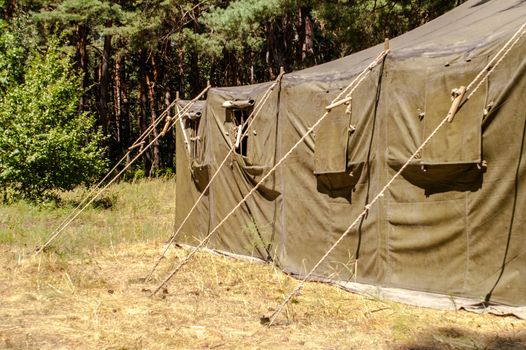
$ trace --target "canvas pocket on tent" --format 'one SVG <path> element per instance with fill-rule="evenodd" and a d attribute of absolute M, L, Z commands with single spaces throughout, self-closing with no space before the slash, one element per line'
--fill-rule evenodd
<path fill-rule="evenodd" d="M 451 122 L 446 122 L 430 140 L 417 157 L 420 165 L 410 165 L 404 172 L 404 177 L 415 185 L 426 189 L 427 194 L 453 190 L 464 191 L 471 191 L 481 188 L 483 169 L 482 148 L 482 120 L 486 104 L 487 92 L 487 84 L 483 84 L 475 94 L 467 101 L 463 102 Z M 428 68 L 426 72 L 425 95 L 425 111 L 423 115 L 423 127 L 422 142 L 429 136 L 446 116 L 452 104 L 453 96 L 453 90 L 469 84 L 484 67 L 487 63 L 487 57 L 483 56 L 475 58 L 460 59 Z"/>
<path fill-rule="evenodd" d="M 334 108 L 320 125 L 316 133 L 315 146 L 315 168 L 314 172 L 318 178 L 318 190 L 331 196 L 338 196 L 347 195 L 350 189 L 354 188 L 360 179 L 363 168 L 367 162 L 371 161 L 374 154 L 371 150 L 374 131 L 378 85 L 381 69 L 377 68 L 367 76 L 353 93 L 352 99 L 349 103 Z"/>
<path fill-rule="evenodd" d="M 482 163 L 481 146 L 481 124 L 485 108 L 487 91 L 487 84 L 482 84 L 478 91 L 467 101 L 463 103 L 451 122 L 445 123 L 422 151 L 421 164 L 425 166 L 442 165 L 478 164 Z M 452 90 L 461 86 L 467 86 L 484 67 L 487 63 L 487 58 L 483 56 L 470 59 L 464 59 L 460 62 L 448 63 L 444 66 L 429 68 L 426 75 L 425 113 L 424 122 L 424 139 L 428 136 L 446 116 L 452 103 Z"/>
<path fill-rule="evenodd" d="M 315 146 L 314 161 L 315 165 L 314 172 L 316 174 L 342 173 L 346 171 L 347 159 L 347 151 L 351 122 L 350 114 L 346 113 L 346 106 L 344 105 L 335 108 L 329 112 L 329 114 L 320 124 L 316 131 L 315 140 Z"/>
<path fill-rule="evenodd" d="M 192 161 L 191 166 L 191 171 L 192 177 L 197 188 L 199 192 L 202 192 L 206 187 L 209 182 L 209 176 L 210 178 L 209 169 L 209 165 L 207 164 L 200 164 L 196 161 Z"/>
<path fill-rule="evenodd" d="M 355 175 L 352 171 L 348 171 L 347 162 L 349 138 L 352 128 L 351 119 L 351 115 L 347 109 L 349 106 L 344 104 L 332 109 L 326 117 L 319 125 L 316 131 L 315 138 L 314 161 L 314 173 L 317 179 L 317 190 L 321 193 L 328 194 L 331 198 L 340 197 L 350 198 L 353 188 L 356 184 L 359 177 Z M 338 89 L 317 94 L 318 105 L 321 113 L 325 113 L 325 106 L 329 105 L 342 89 Z"/>

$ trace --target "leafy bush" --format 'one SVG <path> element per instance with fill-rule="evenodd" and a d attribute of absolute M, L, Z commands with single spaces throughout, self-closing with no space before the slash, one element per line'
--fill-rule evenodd
<path fill-rule="evenodd" d="M 100 131 L 95 128 L 95 119 L 88 114 L 79 112 L 79 102 L 82 92 L 80 88 L 80 78 L 74 74 L 71 57 L 59 49 L 59 40 L 51 39 L 46 50 L 42 52 L 34 50 L 26 62 L 23 83 L 11 85 L 0 99 L 0 184 L 0 188 L 4 193 L 4 199 L 14 200 L 22 198 L 33 200 L 40 199 L 50 195 L 56 189 L 69 190 L 80 184 L 86 184 L 96 179 L 104 171 L 106 164 L 101 145 L 104 139 Z"/>
<path fill-rule="evenodd" d="M 22 80 L 24 58 L 26 54 L 24 45 L 20 45 L 20 37 L 17 32 L 8 30 L 8 24 L 4 21 L 0 20 L 0 94 L 3 94 L 7 88 L 15 82 Z"/>

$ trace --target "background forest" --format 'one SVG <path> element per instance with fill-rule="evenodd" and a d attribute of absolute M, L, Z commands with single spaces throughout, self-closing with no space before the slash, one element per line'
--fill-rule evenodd
<path fill-rule="evenodd" d="M 5 201 L 14 198 L 38 198 L 53 188 L 70 189 L 77 185 L 94 181 L 122 156 L 133 142 L 173 100 L 179 91 L 182 98 L 192 98 L 210 82 L 212 86 L 243 85 L 275 79 L 281 65 L 288 72 L 333 60 L 379 43 L 386 37 L 394 37 L 425 23 L 458 5 L 466 0 L 332 0 L 328 1 L 290 0 L 0 0 L 0 189 Z M 134 170 L 136 174 L 151 176 L 174 171 L 175 142 L 172 134 L 158 140 L 142 159 L 142 163 Z"/>

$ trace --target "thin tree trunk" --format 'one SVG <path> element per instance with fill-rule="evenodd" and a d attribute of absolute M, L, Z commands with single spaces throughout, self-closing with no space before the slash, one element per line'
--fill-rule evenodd
<path fill-rule="evenodd" d="M 167 145 L 167 153 L 166 166 L 171 169 L 174 170 L 174 164 L 175 144 L 175 140 L 173 130 L 172 132 L 168 132 L 166 136 L 165 137 Z M 171 100 L 171 96 L 170 91 L 166 91 L 165 96 L 165 105 L 167 109 L 170 105 L 172 101 Z M 169 108 L 167 117 L 171 117 L 172 116 L 171 109 L 170 110 Z"/>
<path fill-rule="evenodd" d="M 115 121 L 116 139 L 119 144 L 123 143 L 122 142 L 122 136 L 121 132 L 123 128 L 122 123 L 122 104 L 121 95 L 122 97 L 121 90 L 121 57 L 119 57 L 115 60 L 114 77 L 113 79 L 114 83 L 114 109 Z"/>
<path fill-rule="evenodd" d="M 77 27 L 77 36 L 78 38 L 76 46 L 77 50 L 77 61 L 79 69 L 82 73 L 82 77 L 81 84 L 82 94 L 79 105 L 79 108 L 81 112 L 88 110 L 88 96 L 87 91 L 89 84 L 89 70 L 87 48 L 88 38 L 87 40 L 88 30 L 85 25 L 79 24 Z"/>
<path fill-rule="evenodd" d="M 308 58 L 312 56 L 313 52 L 313 34 L 312 23 L 310 17 L 309 18 L 310 9 L 305 7 L 300 7 L 298 15 L 299 15 L 300 25 L 298 29 L 300 40 L 300 55 L 298 55 L 301 62 L 305 62 Z"/>
<path fill-rule="evenodd" d="M 100 69 L 99 86 L 100 91 L 99 98 L 99 112 L 104 133 L 107 134 L 110 132 L 110 117 L 108 112 L 109 78 L 109 64 L 111 49 L 111 36 L 107 35 L 104 38 L 104 44 L 102 60 Z"/>
<path fill-rule="evenodd" d="M 148 73 L 145 74 L 146 82 L 148 88 L 148 92 L 150 109 L 150 123 L 153 125 L 158 117 L 156 112 L 157 108 L 155 88 L 157 77 L 157 70 L 155 62 L 155 55 L 152 53 L 151 57 L 153 80 L 151 80 Z M 160 168 L 160 147 L 159 140 L 157 140 L 152 144 L 153 154 L 153 158 L 151 171 L 150 176 L 152 175 L 151 173 Z M 156 127 L 154 127 L 152 133 L 152 139 L 156 139 L 158 135 L 158 131 Z"/>
<path fill-rule="evenodd" d="M 139 125 L 141 134 L 147 129 L 148 125 L 148 117 L 147 117 L 149 108 L 148 103 L 146 77 L 146 69 L 147 53 L 145 49 L 141 50 L 140 65 L 140 74 L 139 78 L 140 82 L 140 98 L 141 112 L 139 121 Z M 143 153 L 144 161 L 144 173 L 146 177 L 150 174 L 152 166 L 151 155 L 150 150 L 148 150 Z"/>
<path fill-rule="evenodd" d="M 183 48 L 179 48 L 178 50 L 177 48 L 178 64 L 179 84 L 177 91 L 181 91 L 182 92 L 184 91 L 185 83 L 185 72 L 184 68 L 185 56 L 185 52 Z"/>
<path fill-rule="evenodd" d="M 191 96 L 194 96 L 198 94 L 201 89 L 199 82 L 199 68 L 198 64 L 199 58 L 196 51 L 195 50 L 191 50 L 190 55 L 190 75 L 189 80 L 191 92 Z"/>
<path fill-rule="evenodd" d="M 121 134 L 122 144 L 126 147 L 131 146 L 131 123 L 129 109 L 130 111 L 130 104 L 128 95 L 128 91 L 126 71 L 126 65 L 120 66 L 121 72 L 120 76 L 121 78 L 120 90 L 122 98 L 121 101 Z"/>
<path fill-rule="evenodd" d="M 7 0 L 4 5 L 2 9 L 2 18 L 8 20 L 15 17 L 17 14 L 17 1 L 15 0 Z"/>

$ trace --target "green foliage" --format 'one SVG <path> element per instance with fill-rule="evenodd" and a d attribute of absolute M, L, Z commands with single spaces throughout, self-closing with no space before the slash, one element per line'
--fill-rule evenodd
<path fill-rule="evenodd" d="M 0 96 L 5 93 L 9 86 L 23 82 L 24 67 L 25 62 L 30 50 L 36 47 L 34 36 L 31 25 L 28 21 L 26 17 L 19 17 L 10 22 L 0 19 Z"/>
<path fill-rule="evenodd" d="M 239 50 L 246 46 L 253 50 L 261 49 L 264 39 L 264 29 L 263 24 L 270 19 L 282 13 L 281 0 L 237 0 L 232 2 L 225 8 L 213 7 L 207 12 L 202 15 L 200 22 L 204 24 L 209 31 L 199 39 L 201 46 L 205 50 L 207 46 L 212 49 L 212 53 L 218 53 L 218 46 L 230 50 Z"/>
<path fill-rule="evenodd" d="M 53 21 L 64 23 L 82 23 L 94 27 L 95 31 L 102 31 L 108 27 L 108 22 L 120 21 L 124 19 L 125 14 L 122 10 L 120 5 L 112 1 L 94 0 L 63 0 L 56 8 L 51 11 L 43 11 L 34 15 L 36 19 L 42 20 Z"/>
<path fill-rule="evenodd" d="M 98 177 L 105 168 L 106 162 L 102 154 L 101 144 L 103 140 L 101 133 L 95 130 L 95 120 L 88 113 L 78 113 L 78 103 L 82 92 L 80 88 L 80 78 L 74 74 L 70 56 L 60 50 L 58 40 L 53 38 L 44 52 L 34 51 L 28 60 L 23 83 L 10 88 L 0 101 L 0 127 L 3 131 L 0 137 L 0 187 L 4 189 L 4 195 L 12 199 L 25 198 L 33 200 L 49 196 L 53 189 L 69 190 L 82 183 L 89 183 Z"/>
<path fill-rule="evenodd" d="M 355 0 L 357 1 L 318 2 L 313 9 L 313 15 L 319 22 L 324 31 L 327 40 L 332 42 L 342 56 L 367 48 L 381 42 L 386 38 L 393 38 L 421 25 L 455 7 L 466 0 L 445 0 L 441 1 L 425 0 Z"/>
<path fill-rule="evenodd" d="M 6 22 L 0 20 L 0 92 L 4 92 L 7 87 L 17 81 L 20 81 L 23 73 L 23 61 L 25 52 L 24 48 L 19 45 L 17 35 L 11 31 L 8 30 L 8 26 Z"/>

